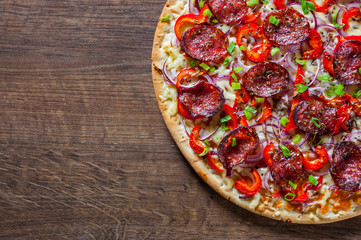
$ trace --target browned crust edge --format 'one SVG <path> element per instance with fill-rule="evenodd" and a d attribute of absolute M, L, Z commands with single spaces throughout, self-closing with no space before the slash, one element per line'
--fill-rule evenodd
<path fill-rule="evenodd" d="M 181 124 L 181 117 L 178 113 L 173 117 L 170 116 L 164 103 L 161 102 L 160 95 L 162 94 L 163 86 L 162 65 L 165 59 L 163 59 L 160 53 L 160 47 L 163 39 L 169 28 L 169 22 L 165 22 L 159 21 L 154 37 L 152 56 L 152 74 L 154 87 L 158 105 L 166 125 L 178 147 L 191 166 L 202 179 L 221 196 L 239 206 L 251 212 L 270 218 L 277 220 L 301 224 L 323 224 L 335 222 L 355 217 L 361 214 L 361 208 L 356 209 L 353 213 L 332 219 L 321 219 L 313 220 L 309 218 L 309 214 L 300 214 L 300 217 L 291 215 L 285 210 L 281 210 L 280 216 L 273 216 L 274 212 L 267 209 L 263 212 L 260 212 L 256 209 L 250 209 L 248 202 L 242 202 L 238 201 L 238 197 L 228 192 L 221 188 L 222 184 L 218 177 L 217 173 L 213 173 L 207 166 L 204 160 L 194 153 L 188 143 L 188 137 Z M 166 16 L 167 14 L 178 13 L 182 10 L 179 7 L 171 8 L 174 4 L 179 4 L 180 0 L 167 0 L 160 17 Z"/>

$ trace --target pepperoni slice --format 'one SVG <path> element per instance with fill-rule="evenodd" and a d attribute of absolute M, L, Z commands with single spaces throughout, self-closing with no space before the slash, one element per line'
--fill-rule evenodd
<path fill-rule="evenodd" d="M 219 159 L 223 164 L 226 169 L 232 168 L 232 167 L 237 165 L 243 162 L 248 154 L 250 152 L 257 147 L 259 139 L 257 134 L 253 130 L 246 127 L 240 126 L 232 131 L 223 138 L 219 145 L 217 150 Z M 234 142 L 233 138 L 235 138 L 236 144 L 232 146 L 232 142 Z"/>
<path fill-rule="evenodd" d="M 207 0 L 207 2 L 211 10 L 215 16 L 221 23 L 232 24 L 240 22 L 241 20 L 247 12 L 248 8 L 247 3 L 245 0 Z"/>
<path fill-rule="evenodd" d="M 227 36 L 219 29 L 215 27 L 210 25 L 200 24 L 188 29 L 182 36 L 180 43 L 182 49 L 186 54 L 195 59 L 202 61 L 216 61 L 222 59 L 227 54 L 228 42 Z"/>
<path fill-rule="evenodd" d="M 273 62 L 264 62 L 256 65 L 249 69 L 246 74 L 242 78 L 242 83 L 244 87 L 248 90 L 250 94 L 255 95 L 258 97 L 268 97 L 273 96 L 285 90 L 290 80 L 288 71 L 281 66 Z"/>
<path fill-rule="evenodd" d="M 335 53 L 333 60 L 333 65 L 336 78 L 342 82 L 346 85 L 355 84 L 361 84 L 361 75 L 359 69 L 361 66 L 361 42 L 355 40 L 351 40 L 343 43 L 338 47 Z"/>
<path fill-rule="evenodd" d="M 280 147 L 274 154 L 271 164 L 270 168 L 271 174 L 275 182 L 281 186 L 282 190 L 292 192 L 292 188 L 289 183 L 289 180 L 295 184 L 302 178 L 303 171 L 303 167 L 302 163 L 303 157 L 302 153 L 293 145 L 285 145 L 290 151 L 290 156 L 286 157 Z"/>
<path fill-rule="evenodd" d="M 199 81 L 196 85 L 189 87 L 180 87 L 178 90 L 178 101 L 184 108 L 188 113 L 191 118 L 195 118 L 210 117 L 220 112 L 223 107 L 225 100 L 221 89 L 214 85 L 203 81 Z"/>
<path fill-rule="evenodd" d="M 334 182 L 338 187 L 347 191 L 354 192 L 359 190 L 361 182 L 361 152 L 356 144 L 352 142 L 345 141 L 337 144 L 334 149 L 332 157 L 333 161 L 331 163 L 331 175 Z"/>
<path fill-rule="evenodd" d="M 297 11 L 292 9 L 288 8 L 281 10 L 275 11 L 269 14 L 265 19 L 263 24 L 263 28 L 265 36 L 270 40 L 280 45 L 292 45 L 303 41 L 309 36 L 310 32 L 310 26 L 307 18 Z M 271 16 L 272 16 L 280 21 L 277 26 L 270 22 L 269 20 Z"/>
<path fill-rule="evenodd" d="M 293 119 L 298 128 L 299 128 L 303 131 L 313 134 L 321 135 L 333 131 L 335 127 L 337 120 L 336 115 L 337 109 L 334 107 L 325 103 L 324 101 L 318 98 L 307 98 L 299 103 L 294 109 L 293 115 Z"/>

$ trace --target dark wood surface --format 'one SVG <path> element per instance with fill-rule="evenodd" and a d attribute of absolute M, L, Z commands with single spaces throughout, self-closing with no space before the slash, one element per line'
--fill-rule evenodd
<path fill-rule="evenodd" d="M 293 225 L 267 219 L 239 208 L 218 195 L 195 174 L 175 145 L 162 119 L 155 99 L 151 75 L 151 51 L 154 31 L 165 0 L 1 0 L 0 5 L 0 222 L 0 239 L 335 239 L 361 239 L 360 217 L 338 223 L 316 226 Z"/>

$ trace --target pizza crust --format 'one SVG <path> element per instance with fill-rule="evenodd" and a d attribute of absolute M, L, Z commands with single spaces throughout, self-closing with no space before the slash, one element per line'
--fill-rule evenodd
<path fill-rule="evenodd" d="M 238 196 L 225 188 L 222 188 L 223 182 L 220 174 L 209 168 L 203 159 L 193 152 L 188 143 L 189 139 L 181 121 L 182 116 L 178 113 L 171 117 L 167 108 L 167 104 L 163 102 L 160 96 L 163 94 L 164 87 L 165 85 L 162 73 L 162 66 L 167 57 L 161 50 L 162 41 L 166 34 L 172 31 L 170 21 L 166 22 L 159 21 L 155 34 L 154 39 L 152 55 L 152 74 L 155 92 L 158 104 L 164 120 L 175 142 L 182 153 L 192 167 L 196 172 L 209 186 L 226 199 L 247 210 L 260 215 L 277 220 L 288 222 L 303 224 L 319 224 L 330 223 L 347 219 L 352 218 L 361 214 L 361 206 L 357 206 L 353 212 L 344 212 L 343 216 L 332 217 L 328 218 L 320 218 L 311 212 L 303 214 L 295 212 L 289 212 L 284 209 L 278 210 L 273 207 L 265 206 L 261 203 L 266 208 L 260 212 L 257 207 L 253 209 L 249 207 L 252 200 L 240 200 Z M 180 15 L 184 7 L 188 7 L 188 4 L 183 5 L 184 2 L 188 3 L 188 1 L 183 0 L 168 0 L 162 12 L 160 17 L 175 14 Z"/>

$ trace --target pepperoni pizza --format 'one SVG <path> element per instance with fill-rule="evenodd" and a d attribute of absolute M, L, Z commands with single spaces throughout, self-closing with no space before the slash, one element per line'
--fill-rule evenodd
<path fill-rule="evenodd" d="M 298 223 L 325 223 L 350 218 L 361 214 L 361 103 L 361 32 L 359 28 L 361 19 L 360 4 L 348 1 L 316 0 L 168 0 L 162 13 L 155 35 L 153 50 L 153 78 L 157 99 L 164 119 L 177 145 L 194 169 L 215 191 L 234 203 L 253 212 L 275 219 Z"/>

